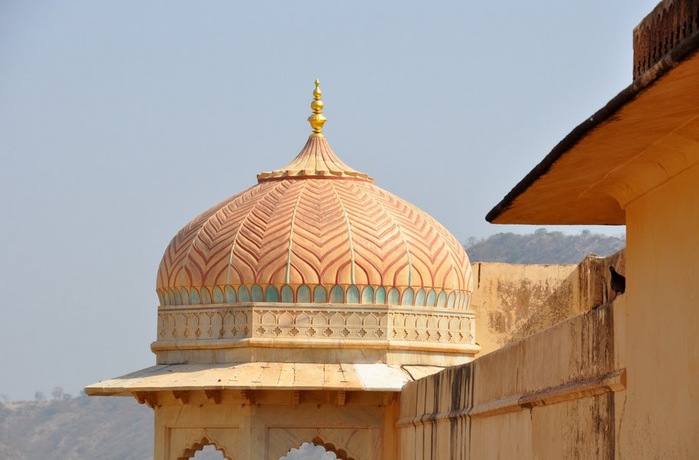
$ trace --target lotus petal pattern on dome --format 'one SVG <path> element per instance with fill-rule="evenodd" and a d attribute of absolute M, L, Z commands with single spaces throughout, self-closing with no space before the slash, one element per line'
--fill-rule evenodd
<path fill-rule="evenodd" d="M 373 184 L 374 179 L 349 167 L 335 155 L 321 131 L 315 127 L 305 146 L 292 162 L 280 169 L 258 175 L 258 184 L 222 202 L 195 218 L 174 237 L 165 251 L 157 276 L 157 290 L 162 306 L 259 302 L 405 305 L 467 309 L 473 288 L 471 268 L 467 255 L 456 238 L 427 213 Z"/>

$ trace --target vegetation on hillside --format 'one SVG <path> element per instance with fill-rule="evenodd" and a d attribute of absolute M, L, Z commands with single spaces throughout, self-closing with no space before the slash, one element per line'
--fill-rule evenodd
<path fill-rule="evenodd" d="M 602 256 L 610 255 L 625 247 L 626 242 L 624 237 L 615 237 L 592 233 L 588 230 L 583 230 L 579 235 L 566 235 L 559 231 L 550 232 L 542 227 L 531 234 L 522 235 L 511 233 L 499 233 L 484 239 L 469 238 L 464 246 L 472 262 L 501 262 L 527 264 L 570 264 L 579 263 L 586 256 L 593 253 Z"/>

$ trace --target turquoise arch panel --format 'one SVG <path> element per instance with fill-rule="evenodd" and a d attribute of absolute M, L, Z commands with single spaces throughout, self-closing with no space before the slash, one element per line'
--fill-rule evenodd
<path fill-rule="evenodd" d="M 344 291 L 342 287 L 338 285 L 336 285 L 331 289 L 330 296 L 330 303 L 343 303 L 344 301 Z"/>
<path fill-rule="evenodd" d="M 420 289 L 417 294 L 415 300 L 415 306 L 425 306 L 426 294 L 424 289 Z"/>
<path fill-rule="evenodd" d="M 403 296 L 401 304 L 405 306 L 412 306 L 414 302 L 414 292 L 412 288 L 408 288 L 403 292 Z"/>
<path fill-rule="evenodd" d="M 388 292 L 388 304 L 391 305 L 399 305 L 400 303 L 400 294 L 397 288 L 391 288 Z"/>
<path fill-rule="evenodd" d="M 237 302 L 237 298 L 236 293 L 233 287 L 229 285 L 228 284 L 225 288 L 225 294 L 226 302 L 229 303 L 235 303 Z"/>
<path fill-rule="evenodd" d="M 376 290 L 376 304 L 385 304 L 386 302 L 386 291 L 384 287 L 378 287 Z"/>
<path fill-rule="evenodd" d="M 263 293 L 262 289 L 259 285 L 255 284 L 254 284 L 251 289 L 251 297 L 253 302 L 261 302 L 264 300 L 263 297 Z"/>
<path fill-rule="evenodd" d="M 217 304 L 222 303 L 224 303 L 225 300 L 223 292 L 220 287 L 216 286 L 215 286 L 212 291 L 212 296 L 213 302 Z"/>
<path fill-rule="evenodd" d="M 282 302 L 289 303 L 293 303 L 294 301 L 294 297 L 292 288 L 288 285 L 284 285 L 281 290 L 281 296 Z"/>
<path fill-rule="evenodd" d="M 242 302 L 249 302 L 250 300 L 250 294 L 247 287 L 245 286 L 240 286 L 238 291 L 239 301 Z"/>
<path fill-rule="evenodd" d="M 326 303 L 327 301 L 327 292 L 324 286 L 320 285 L 319 285 L 315 287 L 313 297 L 313 302 L 316 303 Z"/>
<path fill-rule="evenodd" d="M 199 292 L 197 288 L 190 288 L 190 304 L 194 305 L 196 304 L 200 304 L 200 299 Z"/>
<path fill-rule="evenodd" d="M 434 290 L 430 290 L 427 296 L 426 302 L 425 306 L 431 307 L 435 306 L 436 300 L 436 294 Z"/>
<path fill-rule="evenodd" d="M 207 287 L 202 287 L 200 291 L 201 293 L 201 300 L 202 304 L 211 304 L 212 302 L 211 295 Z"/>
<path fill-rule="evenodd" d="M 278 302 L 279 300 L 279 294 L 277 290 L 274 286 L 268 286 L 265 291 L 265 301 L 268 302 Z"/>
<path fill-rule="evenodd" d="M 371 286 L 367 286 L 363 289 L 362 294 L 361 303 L 364 304 L 372 304 L 374 300 L 374 288 Z"/>
<path fill-rule="evenodd" d="M 189 293 L 187 289 L 183 287 L 181 290 L 182 305 L 189 305 L 190 303 L 190 298 Z"/>
<path fill-rule="evenodd" d="M 311 301 L 311 292 L 309 286 L 305 285 L 301 285 L 298 290 L 297 297 L 297 302 L 302 303 L 310 303 Z"/>
<path fill-rule="evenodd" d="M 354 284 L 347 289 L 347 303 L 359 303 L 359 289 Z"/>

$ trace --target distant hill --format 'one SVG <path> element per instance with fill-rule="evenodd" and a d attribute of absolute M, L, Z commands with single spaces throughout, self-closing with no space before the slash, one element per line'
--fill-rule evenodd
<path fill-rule="evenodd" d="M 83 396 L 55 401 L 0 403 L 0 460 L 153 460 L 153 411 L 146 406 L 138 404 L 133 397 L 89 397 Z M 211 446 L 206 446 L 201 450 L 194 453 L 193 460 L 224 460 L 222 453 Z M 288 459 L 301 459 L 299 455 L 289 454 Z"/>
<path fill-rule="evenodd" d="M 481 240 L 470 238 L 464 246 L 472 262 L 501 262 L 527 264 L 573 264 L 581 262 L 583 258 L 592 253 L 602 256 L 610 255 L 625 247 L 626 243 L 625 238 L 594 234 L 587 230 L 582 231 L 579 235 L 566 235 L 558 231 L 550 232 L 542 228 L 531 234 L 520 235 L 512 233 L 500 233 Z"/>
<path fill-rule="evenodd" d="M 45 402 L 23 402 L 4 404 L 0 403 L 0 460 L 153 460 L 153 411 L 148 407 L 139 405 L 133 398 L 121 397 L 81 397 Z"/>

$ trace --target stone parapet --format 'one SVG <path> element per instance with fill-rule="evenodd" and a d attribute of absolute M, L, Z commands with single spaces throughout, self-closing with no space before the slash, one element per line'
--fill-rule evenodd
<path fill-rule="evenodd" d="M 433 364 L 430 355 L 435 354 L 435 364 L 441 365 L 469 361 L 480 349 L 475 340 L 475 314 L 470 311 L 447 309 L 383 306 L 363 307 L 318 305 L 259 304 L 252 303 L 245 305 L 224 305 L 207 308 L 160 308 L 158 315 L 158 340 L 152 344 L 152 349 L 158 356 L 158 364 L 182 362 L 230 362 L 254 360 L 265 358 L 283 362 L 303 360 L 298 351 L 302 348 L 306 360 L 329 359 L 333 362 L 348 362 L 346 358 L 374 361 L 385 361 L 382 355 L 393 354 L 407 360 L 405 364 Z M 456 355 L 456 361 L 449 359 L 445 360 L 443 355 Z M 333 350 L 331 354 L 312 350 Z M 414 351 L 415 359 L 409 358 Z"/>
<path fill-rule="evenodd" d="M 625 324 L 623 320 L 625 302 L 622 298 L 613 304 L 607 304 L 565 320 L 543 331 L 461 366 L 448 368 L 436 374 L 408 383 L 401 392 L 400 413 L 397 423 L 402 446 L 411 445 L 411 450 L 401 452 L 401 458 L 419 460 L 453 458 L 614 458 L 616 394 L 623 394 L 626 387 L 626 371 L 615 335 L 624 335 Z M 623 318 L 615 324 L 616 314 Z"/>
<path fill-rule="evenodd" d="M 696 34 L 699 29 L 699 0 L 692 0 L 678 1 L 666 0 L 659 3 L 653 11 L 645 17 L 643 21 L 633 30 L 634 59 L 633 64 L 633 79 L 637 78 L 650 69 L 657 63 L 662 60 L 665 55 L 677 47 L 690 37 Z"/>

